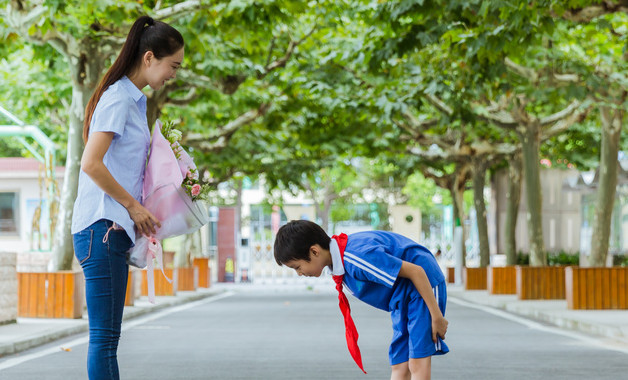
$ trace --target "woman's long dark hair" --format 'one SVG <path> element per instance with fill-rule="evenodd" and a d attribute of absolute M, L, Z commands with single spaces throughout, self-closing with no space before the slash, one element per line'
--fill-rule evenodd
<path fill-rule="evenodd" d="M 144 54 L 148 51 L 152 51 L 156 59 L 160 59 L 174 54 L 184 46 L 184 41 L 182 35 L 173 27 L 163 22 L 154 20 L 148 16 L 141 16 L 135 22 L 130 30 L 120 53 L 114 63 L 107 72 L 92 95 L 86 107 L 83 130 L 83 139 L 85 143 L 87 142 L 91 120 L 96 106 L 102 95 L 110 85 L 114 83 L 125 75 L 130 74 L 138 65 Z"/>

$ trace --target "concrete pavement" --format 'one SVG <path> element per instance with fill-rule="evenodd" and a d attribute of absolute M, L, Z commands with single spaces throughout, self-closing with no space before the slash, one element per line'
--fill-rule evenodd
<path fill-rule="evenodd" d="M 566 301 L 519 301 L 515 295 L 489 295 L 487 291 L 466 291 L 460 287 L 449 285 L 448 290 L 449 301 L 499 310 L 556 326 L 562 329 L 604 337 L 624 345 L 628 344 L 628 310 L 568 310 Z M 85 316 L 80 320 L 18 318 L 17 323 L 0 326 L 0 357 L 17 353 L 71 335 L 87 331 L 87 320 Z M 324 278 L 305 284 L 295 283 L 291 285 L 245 284 L 218 284 L 209 289 L 201 289 L 191 292 L 179 292 L 174 297 L 156 297 L 156 304 L 150 304 L 144 296 L 136 301 L 134 306 L 125 308 L 124 316 L 125 320 L 174 306 L 198 300 L 227 291 L 243 291 L 262 288 L 275 288 L 277 291 L 304 287 L 332 291 L 331 279 Z"/>

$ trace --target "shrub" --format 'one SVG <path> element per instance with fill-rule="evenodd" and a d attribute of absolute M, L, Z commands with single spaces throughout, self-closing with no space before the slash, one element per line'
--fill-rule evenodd
<path fill-rule="evenodd" d="M 627 267 L 628 265 L 628 255 L 614 255 L 613 258 L 613 265 L 616 266 Z"/>
<path fill-rule="evenodd" d="M 548 253 L 548 265 L 552 266 L 567 265 L 579 265 L 579 253 L 569 253 L 562 251 L 557 254 L 553 253 Z"/>

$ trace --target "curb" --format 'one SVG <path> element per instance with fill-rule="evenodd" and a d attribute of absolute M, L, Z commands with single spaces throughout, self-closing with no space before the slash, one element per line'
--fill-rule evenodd
<path fill-rule="evenodd" d="M 5 356 L 14 354 L 60 339 L 76 334 L 82 333 L 88 331 L 87 321 L 78 325 L 59 328 L 48 332 L 12 342 L 0 345 L 0 358 Z"/>
<path fill-rule="evenodd" d="M 624 332 L 621 327 L 604 324 L 597 322 L 563 315 L 562 310 L 553 313 L 549 312 L 532 309 L 527 309 L 520 305 L 512 304 L 508 304 L 502 309 L 508 312 L 550 324 L 563 329 L 585 333 L 624 341 L 628 344 L 628 337 Z M 614 312 L 609 309 L 604 312 Z M 586 311 L 579 311 L 582 313 L 586 313 Z"/>
<path fill-rule="evenodd" d="M 487 296 L 480 293 L 472 293 L 481 291 L 465 291 L 458 289 L 453 289 L 447 295 L 467 302 L 492 308 L 537 321 L 552 325 L 562 329 L 618 340 L 628 344 L 628 321 L 623 329 L 620 325 L 607 324 L 595 319 L 595 313 L 604 313 L 607 317 L 617 310 L 598 310 L 594 311 L 584 310 L 568 310 L 565 300 L 553 300 L 523 301 L 517 300 L 516 296 L 493 295 Z"/>

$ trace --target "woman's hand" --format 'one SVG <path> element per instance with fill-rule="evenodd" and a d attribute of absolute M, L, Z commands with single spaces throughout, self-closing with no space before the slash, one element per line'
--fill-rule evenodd
<path fill-rule="evenodd" d="M 134 198 L 117 182 L 103 162 L 103 158 L 109 147 L 114 136 L 114 132 L 93 132 L 86 145 L 81 162 L 81 169 L 107 194 L 126 208 L 138 231 L 142 234 L 147 236 L 156 233 L 155 226 L 161 227 L 159 220 L 149 211 L 144 207 Z"/>
<path fill-rule="evenodd" d="M 131 204 L 127 209 L 128 212 L 132 220 L 133 220 L 138 231 L 143 235 L 149 236 L 155 234 L 156 230 L 154 226 L 161 227 L 161 225 L 159 221 L 154 215 L 138 202 L 136 201 Z"/>

